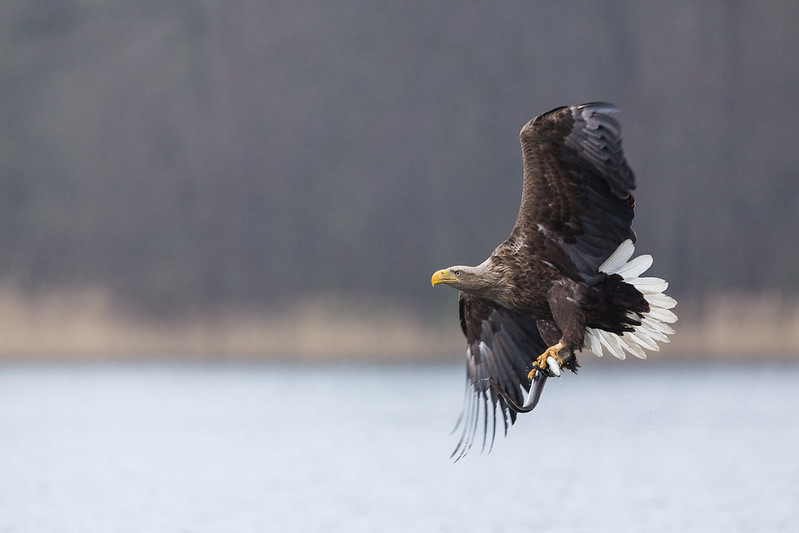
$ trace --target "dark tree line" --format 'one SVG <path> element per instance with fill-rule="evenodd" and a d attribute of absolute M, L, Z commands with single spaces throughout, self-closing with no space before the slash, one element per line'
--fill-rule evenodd
<path fill-rule="evenodd" d="M 628 159 L 639 177 L 637 229 L 641 250 L 656 254 L 655 272 L 670 279 L 677 295 L 713 290 L 798 290 L 799 154 L 796 131 L 799 61 L 798 3 L 792 2 L 499 2 L 469 5 L 459 2 L 272 1 L 268 2 L 98 2 L 13 0 L 0 4 L 0 273 L 2 279 L 32 291 L 99 285 L 111 289 L 127 306 L 176 313 L 225 306 L 275 307 L 296 296 L 322 292 L 388 295 L 412 304 L 430 304 L 429 274 L 439 266 L 480 262 L 509 231 L 519 203 L 521 169 L 517 132 L 528 119 L 555 106 L 604 99 L 621 106 Z"/>

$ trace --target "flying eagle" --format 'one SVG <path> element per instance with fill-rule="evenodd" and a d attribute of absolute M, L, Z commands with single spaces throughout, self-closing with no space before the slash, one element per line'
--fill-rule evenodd
<path fill-rule="evenodd" d="M 569 107 L 560 107 L 531 120 L 520 131 L 524 173 L 521 207 L 511 234 L 478 266 L 453 266 L 433 273 L 431 282 L 458 288 L 460 324 L 467 341 L 467 387 L 461 419 L 462 436 L 453 454 L 457 460 L 468 452 L 481 425 L 485 447 L 491 419 L 492 445 L 500 409 L 505 434 L 520 412 L 529 412 L 536 406 L 547 378 L 560 375 L 561 367 L 577 372 L 577 352 L 586 349 L 601 357 L 605 350 L 622 360 L 627 353 L 643 359 L 647 350 L 658 351 L 658 342 L 667 342 L 677 316 L 670 310 L 677 302 L 663 293 L 669 284 L 662 279 L 640 276 L 653 264 L 648 254 L 632 258 L 636 236 L 631 227 L 634 214 L 634 175 L 623 156 L 620 125 L 614 115 L 618 110 L 606 103 L 591 103 Z"/>

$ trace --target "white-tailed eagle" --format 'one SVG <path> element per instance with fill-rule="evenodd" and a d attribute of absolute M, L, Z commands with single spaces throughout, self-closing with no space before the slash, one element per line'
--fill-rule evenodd
<path fill-rule="evenodd" d="M 484 448 L 491 424 L 492 444 L 500 411 L 505 432 L 515 422 L 517 413 L 531 411 L 537 404 L 547 378 L 560 375 L 561 367 L 577 372 L 577 352 L 587 349 L 602 357 L 604 350 L 623 360 L 627 353 L 645 359 L 645 350 L 659 350 L 658 342 L 667 342 L 677 316 L 670 310 L 677 302 L 663 293 L 668 284 L 659 278 L 641 277 L 653 262 L 649 254 L 633 258 L 635 234 L 631 228 L 634 212 L 634 175 L 624 159 L 621 143 L 621 130 L 614 107 L 602 102 L 555 109 L 528 122 L 520 132 L 524 174 L 521 208 L 510 236 L 479 266 L 455 266 L 434 272 L 432 285 L 445 284 L 459 290 L 460 325 L 467 340 L 467 392 L 460 420 L 463 435 L 453 454 L 456 459 L 468 453 L 478 428 L 482 427 Z"/>

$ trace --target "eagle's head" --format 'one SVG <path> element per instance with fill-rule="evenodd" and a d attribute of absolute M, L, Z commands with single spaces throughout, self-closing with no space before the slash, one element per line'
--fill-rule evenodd
<path fill-rule="evenodd" d="M 510 276 L 510 271 L 490 257 L 477 266 L 465 266 L 459 265 L 436 271 L 433 275 L 431 281 L 433 286 L 444 284 L 464 292 L 493 300 L 505 306 L 509 306 L 508 297 L 514 288 Z"/>
<path fill-rule="evenodd" d="M 453 266 L 445 269 L 439 270 L 433 274 L 431 281 L 432 285 L 445 284 L 462 291 L 469 292 L 478 292 L 486 286 L 485 271 L 482 264 L 476 267 L 468 266 Z"/>

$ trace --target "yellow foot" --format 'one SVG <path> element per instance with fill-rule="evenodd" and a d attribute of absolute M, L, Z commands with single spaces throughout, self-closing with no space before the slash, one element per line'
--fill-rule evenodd
<path fill-rule="evenodd" d="M 551 346 L 533 362 L 532 368 L 527 377 L 532 380 L 538 371 L 548 371 L 548 366 L 547 359 L 551 356 L 555 361 L 559 367 L 563 365 L 563 361 L 559 356 L 559 351 L 565 346 L 560 341 L 555 345 Z"/>

